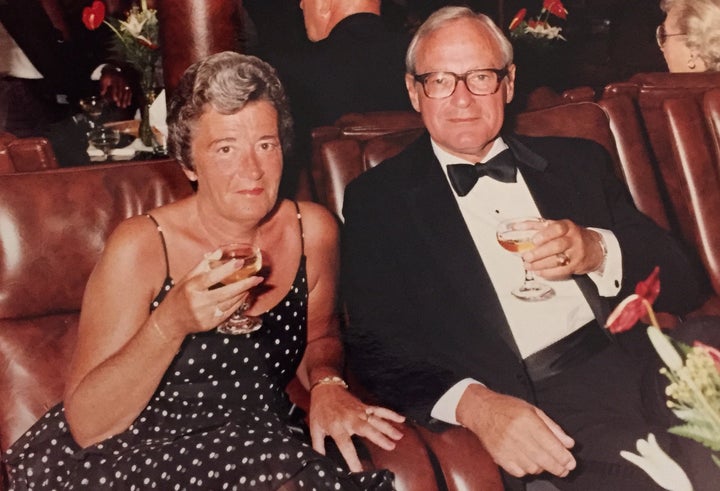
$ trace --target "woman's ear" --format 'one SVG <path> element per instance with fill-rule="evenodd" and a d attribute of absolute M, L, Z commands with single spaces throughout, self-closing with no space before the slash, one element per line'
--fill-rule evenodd
<path fill-rule="evenodd" d="M 195 182 L 199 179 L 195 171 L 187 168 L 183 165 L 183 171 L 188 179 L 193 182 Z"/>

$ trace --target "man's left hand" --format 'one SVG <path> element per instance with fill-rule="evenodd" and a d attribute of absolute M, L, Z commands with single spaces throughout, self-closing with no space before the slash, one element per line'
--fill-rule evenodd
<path fill-rule="evenodd" d="M 599 233 L 580 226 L 569 220 L 548 220 L 538 225 L 538 231 L 533 237 L 534 248 L 523 254 L 522 258 L 526 269 L 534 272 L 539 276 L 549 279 L 562 279 L 574 274 L 584 274 L 598 270 L 602 266 L 604 259 L 604 253 L 601 243 L 601 237 Z"/>

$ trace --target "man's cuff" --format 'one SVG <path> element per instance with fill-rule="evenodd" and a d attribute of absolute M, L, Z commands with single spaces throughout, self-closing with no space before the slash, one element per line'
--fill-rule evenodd
<path fill-rule="evenodd" d="M 619 243 L 614 234 L 609 230 L 594 228 L 589 228 L 601 235 L 603 242 L 605 253 L 605 259 L 601 269 L 587 274 L 596 285 L 601 296 L 608 297 L 616 296 L 620 291 L 622 284 L 622 255 Z"/>
<path fill-rule="evenodd" d="M 460 424 L 456 418 L 456 413 L 457 407 L 462 396 L 467 387 L 472 384 L 479 384 L 481 383 L 471 378 L 467 378 L 458 382 L 445 392 L 435 404 L 431 411 L 431 417 L 443 422 L 456 425 Z"/>

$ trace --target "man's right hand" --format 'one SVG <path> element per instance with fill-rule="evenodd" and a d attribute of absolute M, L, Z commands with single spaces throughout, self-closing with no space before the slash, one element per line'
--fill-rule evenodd
<path fill-rule="evenodd" d="M 520 399 L 497 393 L 480 384 L 471 384 L 463 393 L 456 410 L 457 420 L 479 438 L 496 463 L 513 476 L 520 477 L 530 474 L 539 474 L 546 471 L 559 477 L 566 477 L 576 466 L 576 461 L 569 449 L 573 447 L 575 441 L 569 436 L 541 410 Z"/>

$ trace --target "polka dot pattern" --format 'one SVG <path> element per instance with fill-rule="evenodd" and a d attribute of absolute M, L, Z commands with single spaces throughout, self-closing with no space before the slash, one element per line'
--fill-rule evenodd
<path fill-rule="evenodd" d="M 279 488 L 305 490 L 393 490 L 393 475 L 388 471 L 376 471 L 350 475 L 335 462 L 312 449 L 302 423 L 288 416 L 291 406 L 284 389 L 294 374 L 305 350 L 308 291 L 304 257 L 288 295 L 275 307 L 262 316 L 264 326 L 256 332 L 240 336 L 224 335 L 213 331 L 189 336 L 168 369 L 151 401 L 127 430 L 98 444 L 82 449 L 74 443 L 68 429 L 61 404 L 50 409 L 5 455 L 12 490 L 97 490 L 116 489 L 139 490 L 271 490 Z"/>

